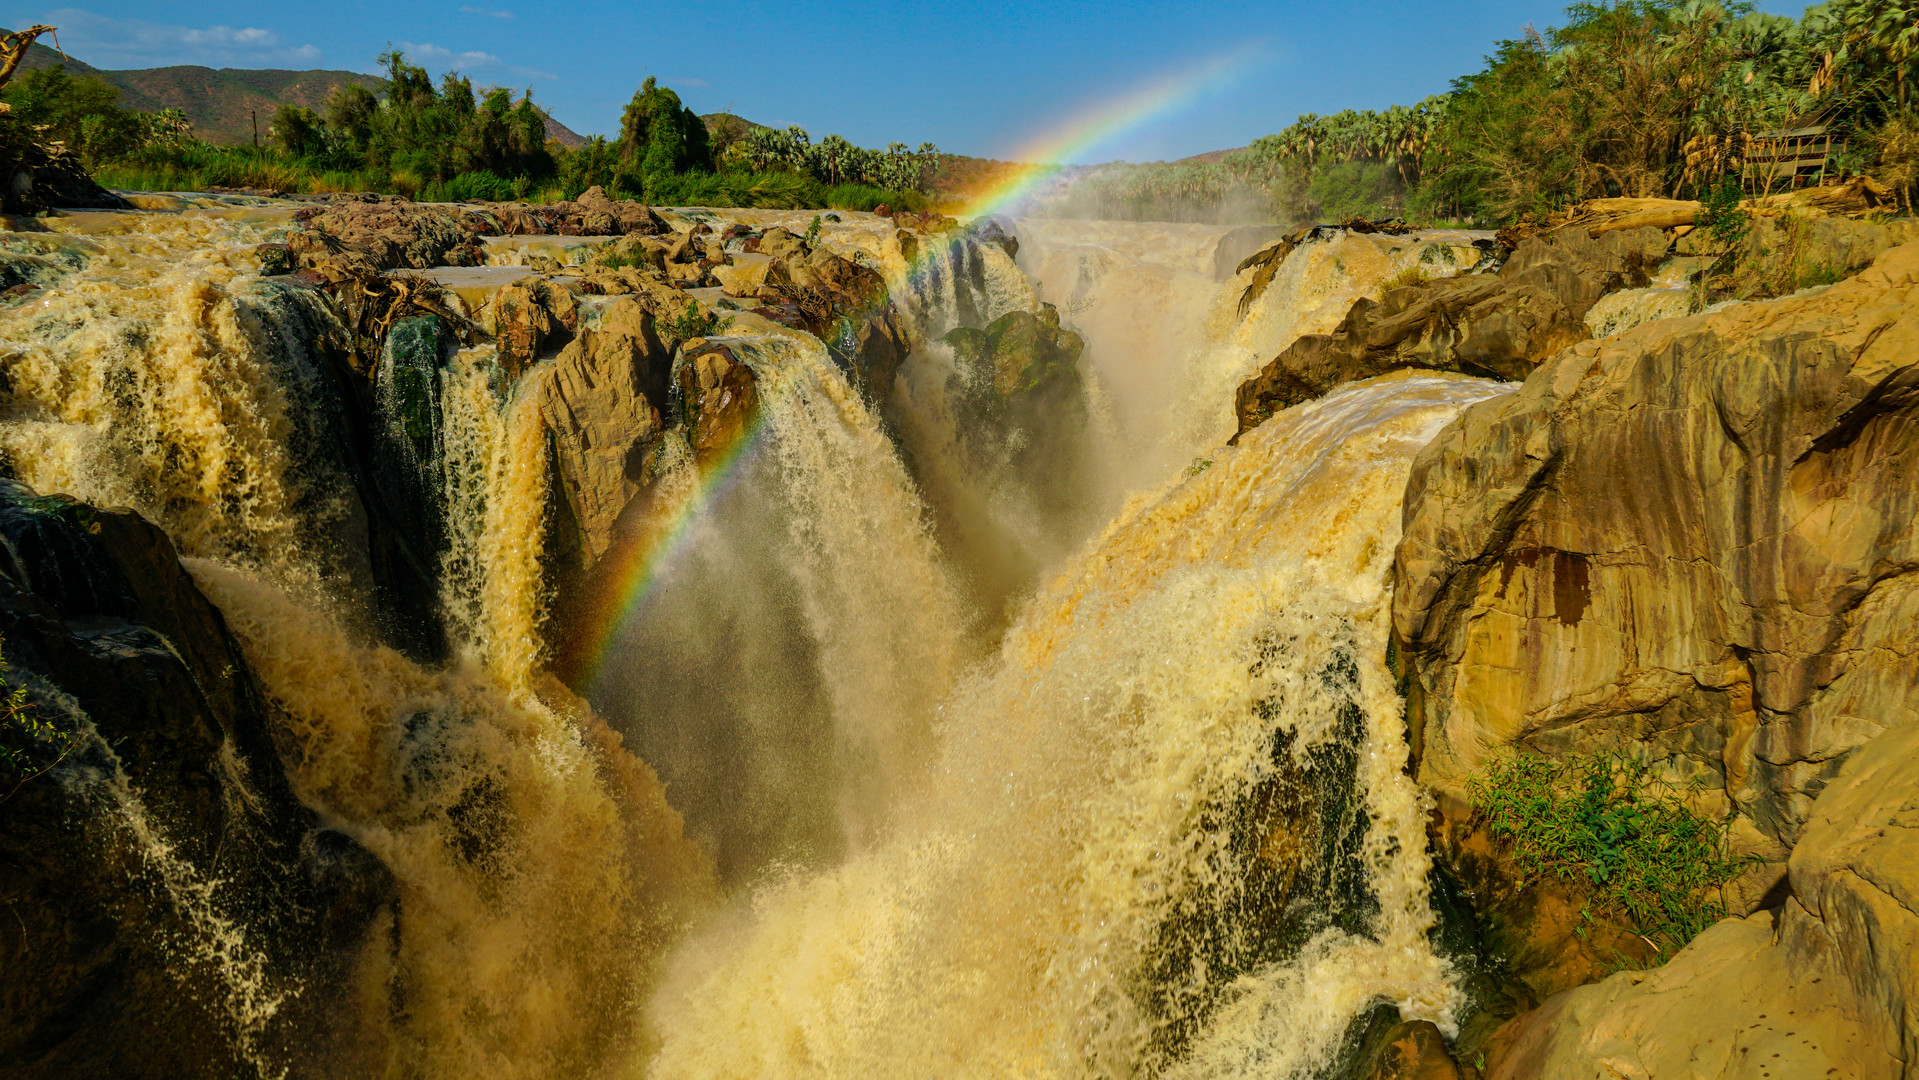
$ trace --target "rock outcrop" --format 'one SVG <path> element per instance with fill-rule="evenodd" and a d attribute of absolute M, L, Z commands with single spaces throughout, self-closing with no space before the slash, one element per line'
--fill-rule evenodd
<path fill-rule="evenodd" d="M 1085 344 L 1077 334 L 1061 328 L 1056 307 L 1044 303 L 1038 312 L 1019 310 L 1009 312 L 982 329 L 962 327 L 949 332 L 944 339 L 953 349 L 962 368 L 972 373 L 983 390 L 988 388 L 998 403 L 1010 407 L 1065 380 L 1077 381 L 1077 363 Z"/>
<path fill-rule="evenodd" d="M 1318 397 L 1339 384 L 1406 368 L 1429 368 L 1511 380 L 1521 379 L 1562 348 L 1589 336 L 1585 315 L 1607 292 L 1648 285 L 1651 268 L 1665 257 L 1670 241 L 1664 232 L 1651 227 L 1607 232 L 1595 239 L 1576 232 L 1529 238 L 1521 243 L 1496 274 L 1471 274 L 1425 281 L 1392 290 L 1381 299 L 1361 298 L 1333 333 L 1302 336 L 1239 388 L 1235 404 L 1240 433 L 1267 420 L 1277 410 Z"/>
<path fill-rule="evenodd" d="M 667 405 L 667 378 L 673 355 L 658 333 L 654 313 L 637 298 L 623 297 L 604 308 L 596 325 L 583 330 L 559 352 L 537 386 L 540 414 L 548 432 L 557 491 L 575 535 L 568 542 L 577 545 L 586 566 L 598 560 L 609 548 L 615 521 L 648 479 L 648 460 L 662 430 L 662 414 Z"/>
<path fill-rule="evenodd" d="M 754 253 L 768 260 L 760 275 L 755 297 L 763 307 L 757 312 L 776 321 L 802 328 L 819 338 L 849 377 L 877 406 L 889 397 L 895 376 L 910 348 L 904 321 L 891 299 L 884 280 L 877 271 L 840 256 L 785 229 L 768 229 L 758 242 Z"/>
<path fill-rule="evenodd" d="M 510 377 L 516 377 L 535 360 L 569 342 L 578 327 L 577 303 L 570 291 L 542 277 L 530 277 L 500 289 L 492 298 L 490 312 L 499 358 Z"/>
<path fill-rule="evenodd" d="M 1420 780 L 1440 790 L 1433 836 L 1441 864 L 1473 900 L 1489 953 L 1518 990 L 1508 1013 L 1544 1001 L 1490 1036 L 1473 1034 L 1499 1077 L 1587 1077 L 1607 1065 L 1624 1075 L 1895 1076 L 1915 1055 L 1916 954 L 1911 766 L 1919 739 L 1919 535 L 1919 244 L 1888 251 L 1865 273 L 1826 289 L 1659 322 L 1560 351 L 1513 394 L 1471 407 L 1414 462 L 1395 567 L 1395 637 Z M 1622 752 L 1650 761 L 1655 775 L 1691 790 L 1695 806 L 1730 823 L 1732 844 L 1756 863 L 1724 892 L 1732 918 L 1708 930 L 1663 968 L 1595 981 L 1617 959 L 1658 960 L 1601 924 L 1580 925 L 1573 941 L 1551 883 L 1520 882 L 1457 795 L 1490 755 L 1506 748 L 1549 756 Z"/>
<path fill-rule="evenodd" d="M 1514 743 L 1547 752 L 1645 746 L 1677 780 L 1699 779 L 1740 813 L 1752 850 L 1778 852 L 1803 826 L 1812 801 L 1850 752 L 1881 730 L 1919 717 L 1919 576 L 1919 535 L 1919 245 L 1891 251 L 1866 273 L 1821 292 L 1658 323 L 1565 350 L 1514 394 L 1472 407 L 1419 456 L 1408 487 L 1404 538 L 1396 559 L 1395 622 L 1427 781 L 1456 785 L 1498 747 Z"/>
<path fill-rule="evenodd" d="M 695 339 L 687 342 L 676 368 L 675 377 L 685 412 L 684 422 L 697 462 L 707 468 L 721 461 L 751 429 L 759 414 L 759 397 L 756 377 L 751 367 L 739 359 L 727 345 Z"/>
<path fill-rule="evenodd" d="M 0 832 L 0 896 L 9 912 L 0 933 L 0 1072 L 17 1077 L 150 1075 L 221 1077 L 267 1072 L 352 1034 L 331 1027 L 376 913 L 395 897 L 386 868 L 346 836 L 323 827 L 292 793 L 274 746 L 269 706 L 218 611 L 200 593 L 162 532 L 130 512 L 100 511 L 60 497 L 42 498 L 11 482 L 0 485 L 0 624 L 10 697 L 0 717 L 0 770 L 7 824 Z"/>
<path fill-rule="evenodd" d="M 490 234 L 494 226 L 486 217 L 463 209 L 433 204 L 391 203 L 344 203 L 300 210 L 294 217 L 305 227 L 288 235 L 287 248 L 298 265 L 311 266 L 334 254 L 351 253 L 365 258 L 377 270 L 401 268 L 425 269 L 440 266 L 477 266 L 485 262 L 478 238 Z"/>

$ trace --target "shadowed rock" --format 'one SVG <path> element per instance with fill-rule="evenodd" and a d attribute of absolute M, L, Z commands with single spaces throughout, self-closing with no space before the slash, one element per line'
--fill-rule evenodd
<path fill-rule="evenodd" d="M 0 834 L 0 896 L 10 913 L 0 931 L 0 1072 L 19 1077 L 162 1075 L 192 1077 L 251 1075 L 299 1060 L 350 1067 L 354 1019 L 330 1007 L 344 998 L 376 913 L 394 901 L 393 881 L 378 860 L 343 835 L 324 828 L 294 796 L 274 748 L 271 709 L 222 619 L 181 566 L 165 534 L 130 512 L 106 512 L 6 483 L 0 487 L 0 613 L 9 687 L 26 687 L 0 720 L 0 771 L 7 826 Z M 243 994 L 259 1006 L 239 1016 Z"/>

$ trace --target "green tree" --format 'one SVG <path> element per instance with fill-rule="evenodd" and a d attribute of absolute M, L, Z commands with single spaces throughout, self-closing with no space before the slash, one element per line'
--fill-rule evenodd
<path fill-rule="evenodd" d="M 710 171 L 712 164 L 710 146 L 704 123 L 683 104 L 675 92 L 658 84 L 655 78 L 647 77 L 622 114 L 620 148 L 621 158 L 647 176 L 660 176 L 689 171 Z"/>

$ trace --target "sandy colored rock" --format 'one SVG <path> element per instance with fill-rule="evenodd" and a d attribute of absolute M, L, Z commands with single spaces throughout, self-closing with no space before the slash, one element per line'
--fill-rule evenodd
<path fill-rule="evenodd" d="M 578 324 L 577 304 L 568 290 L 544 278 L 529 277 L 498 290 L 491 303 L 491 318 L 500 359 L 510 374 L 515 377 L 536 359 L 570 339 Z"/>
<path fill-rule="evenodd" d="M 1919 542 L 1919 245 L 1890 251 L 1869 271 L 1824 291 L 1657 323 L 1564 350 L 1514 394 L 1470 408 L 1421 454 L 1412 472 L 1395 572 L 1395 623 L 1426 782 L 1457 786 L 1496 749 L 1512 743 L 1547 754 L 1631 747 L 1650 756 L 1662 777 L 1703 784 L 1702 806 L 1735 809 L 1773 843 L 1791 845 L 1817 796 L 1849 753 L 1881 731 L 1919 717 Z"/>
<path fill-rule="evenodd" d="M 1334 332 L 1301 336 L 1237 390 L 1235 406 L 1239 427 L 1234 439 L 1281 409 L 1320 396 L 1340 384 L 1406 368 L 1430 368 L 1511 380 L 1522 379 L 1560 349 L 1590 336 L 1585 314 L 1607 293 L 1648 284 L 1648 270 L 1666 254 L 1667 238 L 1655 228 L 1608 232 L 1596 239 L 1575 232 L 1524 240 L 1496 275 L 1469 275 L 1436 279 L 1393 290 L 1382 299 L 1360 298 Z M 1269 277 L 1275 268 L 1269 256 L 1258 272 Z"/>
<path fill-rule="evenodd" d="M 558 354 L 538 385 L 539 409 L 551 439 L 557 487 L 576 528 L 583 562 L 590 565 L 609 549 L 617 516 L 643 487 L 646 456 L 660 436 L 670 353 L 655 331 L 653 315 L 637 298 L 622 298 L 603 311 L 597 325 L 582 330 Z"/>

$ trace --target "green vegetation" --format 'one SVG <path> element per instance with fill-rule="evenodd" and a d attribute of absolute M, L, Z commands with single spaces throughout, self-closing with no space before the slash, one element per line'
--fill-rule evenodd
<path fill-rule="evenodd" d="M 1833 148 L 1829 174 L 1866 174 L 1893 189 L 1909 213 L 1919 185 L 1919 0 L 1836 0 L 1808 8 L 1801 19 L 1759 13 L 1749 3 L 1706 0 L 1614 0 L 1574 3 L 1561 26 L 1496 43 L 1482 70 L 1455 79 L 1450 91 L 1410 106 L 1299 117 L 1296 123 L 1218 161 L 1107 167 L 1085 176 L 1062 198 L 1055 212 L 1181 219 L 1204 215 L 1285 220 L 1404 216 L 1421 222 L 1472 221 L 1484 226 L 1550 212 L 1593 197 L 1704 197 L 1741 178 L 1751 138 L 1797 119 L 1825 124 L 1846 142 Z M 1742 194 L 1763 194 L 1766 183 L 1747 179 Z"/>
<path fill-rule="evenodd" d="M 730 328 L 735 320 L 733 316 L 722 317 L 710 312 L 702 313 L 697 301 L 689 299 L 686 311 L 676 319 L 664 321 L 661 326 L 668 338 L 675 342 L 680 342 L 719 334 Z"/>
<path fill-rule="evenodd" d="M 1549 875 L 1587 891 L 1596 907 L 1654 943 L 1667 957 L 1725 914 L 1716 891 L 1743 870 L 1749 861 L 1728 854 L 1726 827 L 1693 809 L 1675 791 L 1652 778 L 1646 763 L 1621 756 L 1571 757 L 1556 761 L 1534 756 L 1515 755 L 1494 760 L 1470 785 L 1470 798 L 1496 838 L 1509 844 L 1512 856 L 1524 878 Z"/>
<path fill-rule="evenodd" d="M 1406 267 L 1382 281 L 1376 292 L 1377 298 L 1383 301 L 1394 290 L 1420 284 L 1432 279 L 1432 274 L 1423 264 L 1416 264 Z"/>
<path fill-rule="evenodd" d="M 42 714 L 31 700 L 26 685 L 8 686 L 0 700 L 0 773 L 15 777 L 17 786 L 52 769 L 76 749 L 82 740 L 78 734 L 63 732 Z M 0 687 L 4 687 L 10 669 L 5 660 L 0 657 Z"/>
<path fill-rule="evenodd" d="M 834 135 L 815 146 L 800 128 L 727 139 L 716 156 L 705 123 L 654 78 L 645 80 L 624 111 L 619 139 L 594 138 L 572 151 L 545 137 L 546 119 L 530 95 L 498 87 L 478 88 L 458 73 L 448 73 L 437 86 L 398 49 L 379 58 L 387 76 L 380 94 L 357 85 L 338 86 L 322 110 L 282 106 L 269 121 L 265 146 L 215 146 L 199 141 L 178 112 L 154 115 L 120 107 L 116 88 L 97 78 L 72 76 L 59 66 L 27 73 L 0 94 L 14 109 L 9 118 L 75 150 L 100 184 L 128 190 L 204 190 L 217 187 L 301 191 L 383 190 L 427 201 L 506 200 L 548 202 L 575 197 L 596 184 L 615 197 L 639 198 L 653 204 L 870 209 L 881 203 L 922 211 L 928 204 L 919 187 L 940 158 L 930 143 L 909 154 L 899 143 L 883 152 L 861 149 Z"/>

